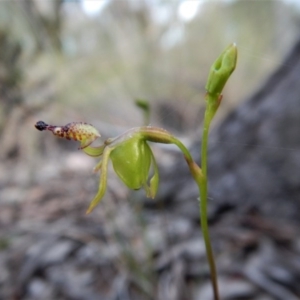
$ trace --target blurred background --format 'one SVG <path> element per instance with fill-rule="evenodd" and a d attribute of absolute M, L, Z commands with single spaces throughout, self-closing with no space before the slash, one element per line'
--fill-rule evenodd
<path fill-rule="evenodd" d="M 77 150 L 77 143 L 54 138 L 49 132 L 38 132 L 33 126 L 39 119 L 54 125 L 64 125 L 73 121 L 84 121 L 92 124 L 100 131 L 102 140 L 115 136 L 132 127 L 143 125 L 143 114 L 135 104 L 136 99 L 148 100 L 151 108 L 151 125 L 163 127 L 177 135 L 189 146 L 199 138 L 204 109 L 205 82 L 211 64 L 227 45 L 236 42 L 239 50 L 238 67 L 225 89 L 223 102 L 214 125 L 220 124 L 225 117 L 263 85 L 270 74 L 279 67 L 299 37 L 300 19 L 300 6 L 298 1 L 222 0 L 217 1 L 185 0 L 20 0 L 16 1 L 4 0 L 0 2 L 0 134 L 1 138 L 0 169 L 0 299 L 117 299 L 159 299 L 163 300 L 212 299 L 203 245 L 197 222 L 170 214 L 162 200 L 155 211 L 144 209 L 145 197 L 143 193 L 128 191 L 111 171 L 108 183 L 108 193 L 92 215 L 85 216 L 85 211 L 98 186 L 98 174 L 91 174 L 96 161 Z M 277 285 L 271 286 L 272 294 L 237 275 L 230 279 L 223 275 L 222 283 L 227 289 L 226 299 L 298 299 L 295 293 L 284 294 Z M 174 167 L 174 154 L 170 148 L 155 146 L 155 151 L 160 169 Z M 182 255 L 198 262 L 188 265 L 182 263 Z M 227 263 L 226 256 L 221 253 L 223 267 Z M 284 271 L 276 270 L 284 277 Z"/>

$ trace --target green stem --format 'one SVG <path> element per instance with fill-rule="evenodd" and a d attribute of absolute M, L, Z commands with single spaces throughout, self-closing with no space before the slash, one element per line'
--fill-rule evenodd
<path fill-rule="evenodd" d="M 207 208 L 207 190 L 208 192 L 207 183 L 207 158 L 208 138 L 210 123 L 214 114 L 216 106 L 214 104 L 212 108 L 212 106 L 208 105 L 205 115 L 202 142 L 201 158 L 202 164 L 202 169 L 195 163 L 190 153 L 184 145 L 178 140 L 174 137 L 172 142 L 179 147 L 183 154 L 189 167 L 191 173 L 198 186 L 201 200 L 200 203 L 200 213 L 201 227 L 206 249 L 207 258 L 209 263 L 212 284 L 214 296 L 214 300 L 220 300 L 219 296 L 217 280 L 217 274 L 212 247 L 211 245 L 208 227 Z"/>
<path fill-rule="evenodd" d="M 202 136 L 201 158 L 202 180 L 197 181 L 199 189 L 200 195 L 200 213 L 201 227 L 206 249 L 207 257 L 209 264 L 212 284 L 214 296 L 214 300 L 220 300 L 219 296 L 217 278 L 217 271 L 210 239 L 208 224 L 207 207 L 208 186 L 207 181 L 207 160 L 208 140 L 210 124 L 218 106 L 218 97 L 214 97 L 216 101 L 211 101 L 212 96 L 207 94 L 207 102 L 207 106 L 204 119 L 204 124 Z"/>

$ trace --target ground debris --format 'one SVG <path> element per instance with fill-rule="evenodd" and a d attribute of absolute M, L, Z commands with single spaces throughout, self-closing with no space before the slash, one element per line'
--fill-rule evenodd
<path fill-rule="evenodd" d="M 122 189 L 118 189 L 119 181 L 112 181 L 106 197 L 100 207 L 91 215 L 85 216 L 84 212 L 98 185 L 88 173 L 70 173 L 65 171 L 43 181 L 40 177 L 35 184 L 16 189 L 12 183 L 7 190 L 1 193 L 6 197 L 0 203 L 0 267 L 0 299 L 15 300 L 67 300 L 71 299 L 136 300 L 207 300 L 212 299 L 208 265 L 206 260 L 204 243 L 199 230 L 199 225 L 191 216 L 189 210 L 184 211 L 176 208 L 177 202 L 170 202 L 149 206 Z M 300 279 L 300 231 L 295 223 L 279 221 L 275 224 L 273 220 L 257 212 L 250 210 L 237 213 L 234 209 L 221 209 L 216 207 L 210 229 L 218 267 L 220 288 L 222 299 L 230 300 L 245 299 L 253 300 L 270 299 L 295 300 L 300 298 L 300 291 L 298 283 Z M 17 200 L 9 202 L 12 196 Z"/>

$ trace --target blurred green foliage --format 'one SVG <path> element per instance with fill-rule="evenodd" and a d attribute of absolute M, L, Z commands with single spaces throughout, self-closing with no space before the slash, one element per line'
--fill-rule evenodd
<path fill-rule="evenodd" d="M 24 72 L 23 85 L 24 96 L 29 103 L 50 102 L 43 113 L 54 123 L 58 121 L 62 123 L 70 121 L 95 120 L 116 126 L 129 127 L 140 125 L 144 122 L 142 116 L 131 100 L 138 98 L 148 99 L 150 105 L 154 107 L 151 122 L 158 125 L 168 119 L 170 113 L 160 109 L 160 103 L 167 103 L 179 112 L 175 119 L 182 118 L 187 129 L 197 128 L 202 112 L 198 103 L 203 103 L 204 84 L 210 63 L 229 42 L 236 42 L 240 50 L 239 67 L 225 91 L 226 101 L 219 116 L 223 115 L 263 83 L 263 79 L 279 64 L 297 36 L 299 14 L 298 10 L 282 1 L 202 1 L 194 18 L 188 21 L 183 20 L 178 13 L 181 1 L 149 1 L 108 0 L 99 13 L 89 17 L 84 11 L 80 1 L 33 1 L 1 1 L 0 6 L 0 29 L 9 31 L 14 39 L 21 44 L 23 51 L 23 60 L 20 65 Z"/>

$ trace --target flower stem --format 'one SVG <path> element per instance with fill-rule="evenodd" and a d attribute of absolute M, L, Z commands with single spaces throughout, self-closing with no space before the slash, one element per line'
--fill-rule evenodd
<path fill-rule="evenodd" d="M 201 228 L 205 244 L 207 257 L 209 264 L 212 284 L 214 296 L 214 300 L 220 300 L 219 296 L 217 278 L 217 271 L 210 239 L 209 231 L 208 227 L 207 204 L 208 185 L 207 182 L 207 156 L 208 142 L 209 130 L 211 122 L 216 110 L 216 105 L 218 105 L 219 100 L 219 96 L 214 96 L 207 94 L 207 107 L 205 113 L 203 130 L 202 134 L 201 159 L 202 179 L 197 181 L 199 189 L 200 197 L 200 212 Z M 215 101 L 211 101 L 213 96 Z"/>
<path fill-rule="evenodd" d="M 209 132 L 210 124 L 215 112 L 216 106 L 216 102 L 212 102 L 215 103 L 212 105 L 208 103 L 205 115 L 203 132 L 202 139 L 201 159 L 202 163 L 201 169 L 194 161 L 190 153 L 184 145 L 180 141 L 173 137 L 172 142 L 179 147 L 182 152 L 189 167 L 191 173 L 194 179 L 198 186 L 201 200 L 200 203 L 200 212 L 201 228 L 205 244 L 207 257 L 209 264 L 212 284 L 214 296 L 214 300 L 220 300 L 219 296 L 217 280 L 217 274 L 215 262 L 209 234 L 208 226 L 207 209 L 207 190 L 208 192 L 207 183 L 207 158 L 208 136 Z M 214 98 L 219 102 L 219 97 L 217 96 Z M 208 98 L 212 96 L 207 95 Z"/>

